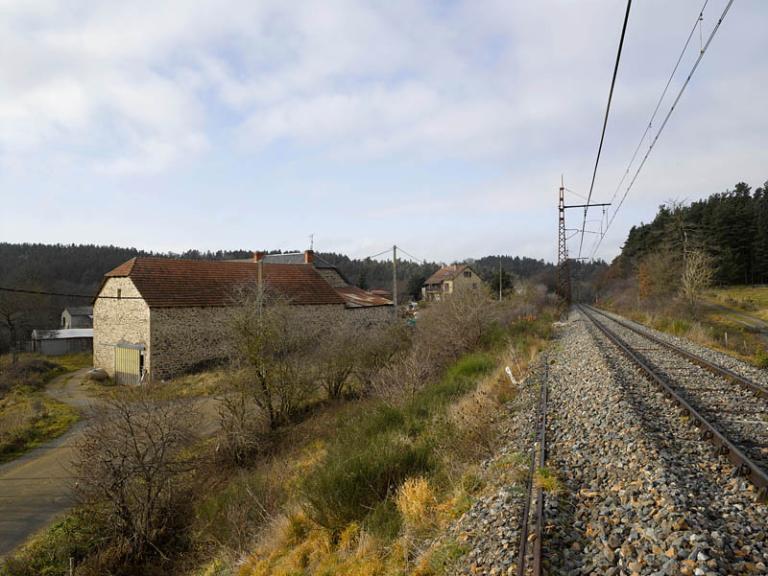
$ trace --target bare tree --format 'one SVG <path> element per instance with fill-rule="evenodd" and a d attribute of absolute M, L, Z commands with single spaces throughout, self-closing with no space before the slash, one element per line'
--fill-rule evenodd
<path fill-rule="evenodd" d="M 292 306 L 288 300 L 262 286 L 243 288 L 237 297 L 237 305 L 232 308 L 231 322 L 233 342 L 233 365 L 253 384 L 250 388 L 254 401 L 267 415 L 270 428 L 274 429 L 287 420 L 303 404 L 314 389 L 314 380 L 308 366 L 308 360 L 319 329 L 302 317 L 299 307 Z"/>
<path fill-rule="evenodd" d="M 711 285 L 714 275 L 714 266 L 712 258 L 702 250 L 691 250 L 686 254 L 685 263 L 681 277 L 681 291 L 684 297 L 692 309 L 695 309 L 703 291 Z"/>
<path fill-rule="evenodd" d="M 135 561 L 141 561 L 154 551 L 160 553 L 163 542 L 174 536 L 183 508 L 188 501 L 189 475 L 195 464 L 186 450 L 196 438 L 194 433 L 197 419 L 190 403 L 178 400 L 164 401 L 151 397 L 145 389 L 138 389 L 133 393 L 107 400 L 105 405 L 96 410 L 78 445 L 74 465 L 77 480 L 76 489 L 78 495 L 108 533 L 110 541 L 122 555 Z"/>

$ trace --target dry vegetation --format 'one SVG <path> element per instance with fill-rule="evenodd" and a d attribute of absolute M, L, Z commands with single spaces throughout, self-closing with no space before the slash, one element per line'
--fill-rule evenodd
<path fill-rule="evenodd" d="M 761 290 L 744 288 L 719 290 L 711 287 L 715 271 L 711 257 L 699 250 L 691 250 L 683 258 L 670 251 L 649 253 L 640 260 L 633 273 L 626 277 L 617 274 L 613 265 L 598 286 L 600 290 L 598 304 L 658 330 L 686 338 L 703 345 L 727 353 L 760 367 L 768 367 L 768 345 L 758 329 L 750 327 L 730 316 L 727 312 L 714 309 L 706 304 L 713 300 L 733 309 L 751 310 L 756 313 L 761 310 L 760 297 L 765 297 Z"/>
<path fill-rule="evenodd" d="M 89 361 L 85 355 L 76 355 L 57 357 L 54 362 L 37 355 L 22 354 L 13 362 L 10 355 L 0 357 L 0 462 L 11 460 L 25 452 L 64 433 L 78 418 L 75 410 L 43 393 L 43 387 L 55 377 L 88 365 Z"/>
<path fill-rule="evenodd" d="M 464 551 L 450 542 L 430 550 L 430 544 L 440 530 L 464 512 L 483 483 L 477 464 L 496 447 L 496 424 L 500 409 L 517 391 L 502 369 L 508 364 L 519 379 L 548 337 L 555 308 L 541 294 L 498 303 L 484 295 L 468 294 L 422 309 L 415 329 L 396 326 L 356 330 L 342 322 L 326 328 L 321 339 L 294 324 L 290 308 L 261 294 L 249 295 L 250 306 L 233 319 L 234 361 L 224 380 L 217 380 L 221 426 L 215 438 L 194 440 L 194 421 L 177 400 L 162 402 L 147 396 L 116 399 L 80 448 L 83 468 L 90 457 L 95 466 L 91 479 L 79 487 L 84 504 L 8 562 L 0 574 L 64 573 L 69 556 L 75 557 L 79 574 L 183 573 L 204 575 L 385 574 L 437 574 Z"/>

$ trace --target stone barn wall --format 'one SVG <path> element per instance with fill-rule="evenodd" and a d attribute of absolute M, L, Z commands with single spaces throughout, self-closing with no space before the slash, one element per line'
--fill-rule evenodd
<path fill-rule="evenodd" d="M 231 351 L 230 319 L 233 309 L 229 307 L 192 307 L 188 308 L 152 308 L 151 313 L 151 328 L 152 369 L 150 376 L 153 381 L 164 380 L 202 366 L 229 358 Z M 296 306 L 301 318 L 310 328 L 320 328 L 331 321 L 344 311 L 343 305 L 303 305 Z"/>
<path fill-rule="evenodd" d="M 130 278 L 115 277 L 107 280 L 99 294 L 103 296 L 117 296 L 119 288 L 123 299 L 95 299 L 93 317 L 93 359 L 94 367 L 103 369 L 113 378 L 115 370 L 115 344 L 122 342 L 145 345 L 145 369 L 151 370 L 150 322 L 150 310 L 144 299 L 125 299 L 141 296 Z"/>

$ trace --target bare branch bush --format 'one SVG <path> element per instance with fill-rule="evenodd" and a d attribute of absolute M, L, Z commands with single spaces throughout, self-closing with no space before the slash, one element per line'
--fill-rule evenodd
<path fill-rule="evenodd" d="M 500 309 L 497 302 L 492 299 L 486 290 L 463 290 L 429 306 L 420 316 L 414 333 L 411 347 L 406 352 L 401 352 L 395 362 L 381 370 L 375 378 L 374 387 L 378 395 L 392 399 L 405 399 L 411 397 L 428 382 L 438 376 L 443 369 L 463 354 L 478 347 L 482 342 L 490 326 L 497 320 Z"/>
<path fill-rule="evenodd" d="M 188 449 L 196 439 L 195 430 L 197 419 L 191 403 L 179 400 L 163 401 L 153 398 L 145 389 L 138 389 L 133 393 L 107 400 L 105 405 L 96 410 L 77 447 L 74 465 L 77 495 L 105 532 L 111 549 L 118 557 L 139 563 L 154 555 L 164 556 L 163 548 L 176 538 L 189 504 L 195 461 Z"/>
<path fill-rule="evenodd" d="M 375 381 L 381 372 L 391 368 L 397 359 L 407 351 L 411 344 L 411 337 L 410 330 L 400 323 L 387 324 L 368 328 L 362 337 L 357 340 L 357 360 L 354 370 L 354 374 L 359 385 L 361 395 L 367 395 L 373 392 Z"/>
<path fill-rule="evenodd" d="M 358 343 L 368 335 L 360 334 L 363 330 L 355 325 L 354 321 L 347 315 L 340 314 L 329 323 L 323 332 L 322 338 L 317 342 L 313 359 L 313 363 L 318 379 L 331 399 L 341 398 L 347 391 L 351 377 L 360 359 L 360 352 L 362 348 Z"/>
<path fill-rule="evenodd" d="M 247 464 L 254 456 L 267 448 L 270 425 L 266 413 L 256 402 L 252 389 L 252 377 L 247 370 L 232 371 L 230 385 L 226 391 L 218 397 L 220 427 L 218 433 L 217 455 L 226 461 L 241 466 Z"/>
<path fill-rule="evenodd" d="M 243 376 L 250 384 L 249 388 L 255 404 L 266 413 L 270 429 L 274 430 L 281 424 L 287 422 L 315 391 L 315 382 L 308 362 L 319 333 L 319 327 L 308 322 L 302 316 L 299 307 L 291 306 L 287 299 L 263 286 L 243 288 L 237 296 L 237 305 L 232 308 L 231 321 L 233 348 L 233 367 L 241 371 Z"/>

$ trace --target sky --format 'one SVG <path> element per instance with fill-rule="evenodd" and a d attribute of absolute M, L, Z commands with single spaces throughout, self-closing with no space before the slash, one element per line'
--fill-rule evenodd
<path fill-rule="evenodd" d="M 315 249 L 365 257 L 397 244 L 415 258 L 447 262 L 494 253 L 557 259 L 557 191 L 563 175 L 569 203 L 588 193 L 626 3 L 619 0 L 462 1 L 240 0 L 94 1 L 0 0 L 0 241 L 110 244 L 158 251 L 308 248 L 313 234 Z M 595 256 L 611 259 L 618 253 L 630 226 L 651 220 L 658 206 L 668 200 L 689 201 L 731 188 L 741 180 L 756 188 L 768 179 L 768 1 L 736 0 Z M 704 0 L 645 0 L 632 6 L 593 202 L 607 202 L 612 198 Z M 728 0 L 710 0 L 660 113 L 665 113 Z M 582 212 L 568 210 L 568 227 L 581 225 Z M 600 230 L 601 211 L 589 215 L 588 229 Z M 595 234 L 586 234 L 584 253 L 589 256 Z M 571 257 L 578 251 L 578 237 L 570 240 Z"/>

